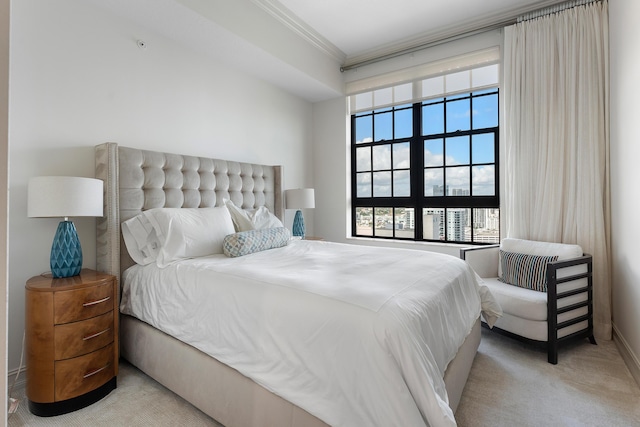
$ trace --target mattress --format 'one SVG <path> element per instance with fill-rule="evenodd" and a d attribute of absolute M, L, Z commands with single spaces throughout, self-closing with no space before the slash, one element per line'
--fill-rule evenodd
<path fill-rule="evenodd" d="M 490 307 L 490 293 L 481 292 L 474 272 L 463 261 L 447 255 L 411 250 L 367 247 L 326 242 L 297 240 L 284 247 L 233 258 L 218 255 L 175 262 L 164 268 L 154 265 L 134 266 L 125 271 L 121 310 L 200 350 L 233 368 L 274 393 L 295 404 L 333 426 L 408 426 L 421 425 L 442 426 L 455 425 L 443 379 L 445 369 L 472 328 L 484 304 Z"/>

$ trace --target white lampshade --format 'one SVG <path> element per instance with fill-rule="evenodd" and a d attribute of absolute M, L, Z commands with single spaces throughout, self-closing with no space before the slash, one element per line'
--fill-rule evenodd
<path fill-rule="evenodd" d="M 31 178 L 28 185 L 28 217 L 103 217 L 103 181 L 98 179 L 79 177 L 55 176 L 41 176 Z"/>
<path fill-rule="evenodd" d="M 315 208 L 315 200 L 314 189 L 310 188 L 305 188 L 301 189 L 293 189 L 285 191 L 285 201 L 287 209 L 300 209 Z"/>

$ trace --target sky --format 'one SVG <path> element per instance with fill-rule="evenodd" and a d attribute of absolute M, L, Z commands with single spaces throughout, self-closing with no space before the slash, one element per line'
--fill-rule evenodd
<path fill-rule="evenodd" d="M 475 165 L 479 163 L 494 163 L 494 133 L 469 136 L 458 136 L 447 138 L 428 139 L 424 141 L 425 191 L 426 196 L 432 195 L 433 185 L 443 185 L 443 166 L 446 167 L 447 184 L 450 189 L 457 188 L 469 190 L 469 174 L 473 176 L 473 195 L 493 195 L 495 186 L 495 171 L 493 165 Z M 425 135 L 494 127 L 498 125 L 498 94 L 475 97 L 471 100 L 463 97 L 469 93 L 448 97 L 446 105 L 447 113 L 447 121 L 443 120 L 445 108 L 444 98 L 430 99 L 422 109 L 423 124 L 421 133 Z M 395 113 L 395 136 L 392 127 L 394 113 L 391 108 L 381 109 L 382 114 L 376 114 L 375 123 L 370 115 L 356 118 L 356 143 L 372 142 L 375 135 L 376 141 L 410 137 L 412 133 L 412 111 L 409 104 L 405 106 L 397 106 Z M 409 151 L 409 142 L 388 144 L 371 147 L 357 147 L 356 154 L 358 171 L 364 171 L 408 168 L 410 160 Z M 374 196 L 391 196 L 391 174 L 394 174 L 395 196 L 409 196 L 409 174 L 407 170 L 373 172 L 373 186 Z M 360 173 L 358 177 L 358 196 L 368 197 L 371 190 L 371 174 Z M 371 162 L 371 152 L 373 148 L 373 166 Z M 490 92 L 485 90 L 473 94 Z M 469 167 L 472 162 L 475 166 Z"/>

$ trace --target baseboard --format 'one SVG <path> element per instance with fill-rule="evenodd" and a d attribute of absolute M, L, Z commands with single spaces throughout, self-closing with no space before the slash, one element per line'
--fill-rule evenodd
<path fill-rule="evenodd" d="M 628 344 L 624 337 L 617 328 L 615 324 L 612 325 L 613 333 L 613 339 L 623 359 L 635 381 L 640 387 L 640 361 L 634 353 Z"/>

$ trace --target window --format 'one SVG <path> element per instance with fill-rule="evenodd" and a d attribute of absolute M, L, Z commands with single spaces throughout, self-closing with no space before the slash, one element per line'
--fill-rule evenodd
<path fill-rule="evenodd" d="M 411 83 L 356 95 L 350 99 L 358 106 L 351 117 L 352 149 L 352 234 L 356 236 L 426 241 L 480 243 L 499 243 L 499 162 L 498 65 L 492 65 L 420 80 Z M 413 97 L 417 92 L 419 96 L 418 103 Z"/>

